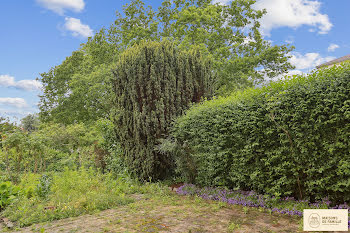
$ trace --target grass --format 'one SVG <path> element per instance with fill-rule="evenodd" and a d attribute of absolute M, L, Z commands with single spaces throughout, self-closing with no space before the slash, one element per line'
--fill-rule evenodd
<path fill-rule="evenodd" d="M 45 176 L 34 174 L 28 174 L 22 177 L 19 187 L 23 190 L 32 190 L 32 196 L 25 192 L 1 214 L 7 217 L 16 224 L 16 227 L 21 228 L 28 226 L 29 231 L 42 232 L 60 231 L 65 232 L 85 231 L 96 232 L 154 232 L 165 231 L 194 232 L 261 232 L 296 232 L 300 231 L 301 218 L 297 216 L 286 216 L 261 207 L 251 207 L 239 205 L 232 205 L 226 202 L 202 198 L 196 195 L 188 195 L 184 196 L 171 192 L 168 187 L 157 183 L 149 183 L 141 184 L 125 176 L 113 177 L 109 174 L 102 175 L 91 170 L 82 169 L 78 170 L 66 170 L 60 173 L 52 173 Z M 40 192 L 37 187 L 41 187 Z"/>
<path fill-rule="evenodd" d="M 88 215 L 33 225 L 34 229 L 44 228 L 48 232 L 58 231 L 67 232 L 71 232 L 79 228 L 81 231 L 88 232 L 161 232 L 166 231 L 181 232 L 258 232 L 262 229 L 270 229 L 276 232 L 286 232 L 291 228 L 293 233 L 298 231 L 298 219 L 279 215 L 260 212 L 254 208 L 249 208 L 249 214 L 244 214 L 243 208 L 239 205 L 234 206 L 218 204 L 220 202 L 200 199 L 189 196 L 179 196 L 173 193 L 143 193 L 143 199 L 135 200 L 134 202 L 111 209 Z M 281 226 L 275 227 L 272 225 L 277 221 L 282 222 Z"/>
<path fill-rule="evenodd" d="M 20 227 L 28 226 L 35 223 L 44 222 L 98 212 L 104 210 L 132 203 L 134 199 L 128 195 L 135 193 L 144 193 L 165 192 L 156 184 L 148 184 L 142 185 L 132 180 L 125 177 L 114 178 L 109 174 L 104 175 L 91 170 L 82 169 L 73 171 L 67 169 L 61 173 L 54 173 L 44 176 L 51 178 L 42 181 L 40 175 L 34 174 L 30 174 L 23 176 L 20 185 L 21 189 L 25 190 L 22 195 L 6 208 L 2 215 L 14 222 Z"/>
<path fill-rule="evenodd" d="M 231 222 L 229 226 L 228 227 L 228 232 L 234 232 L 239 229 L 241 225 L 238 223 Z"/>

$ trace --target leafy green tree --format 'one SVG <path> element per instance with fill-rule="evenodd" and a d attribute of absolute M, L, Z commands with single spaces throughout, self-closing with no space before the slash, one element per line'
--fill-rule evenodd
<path fill-rule="evenodd" d="M 2 147 L 2 143 L 4 139 L 5 139 L 7 134 L 12 132 L 17 128 L 16 125 L 10 122 L 9 121 L 9 120 L 3 117 L 0 117 L 0 150 Z"/>
<path fill-rule="evenodd" d="M 93 127 L 89 127 L 84 124 L 72 124 L 67 126 L 51 122 L 38 125 L 37 130 L 30 132 L 18 129 L 18 128 L 6 133 L 3 138 L 2 145 L 0 152 L 0 170 L 6 171 L 6 176 L 11 180 L 15 182 L 21 172 L 29 172 L 62 171 L 63 167 L 75 168 L 84 166 L 99 169 L 104 167 L 104 160 L 103 153 L 97 154 L 95 148 L 100 148 L 103 143 L 102 134 Z"/>
<path fill-rule="evenodd" d="M 52 120 L 59 123 L 70 124 L 76 122 L 94 122 L 100 118 L 105 118 L 109 115 L 112 104 L 111 91 L 111 70 L 124 50 L 143 40 L 160 41 L 167 38 L 175 43 L 180 49 L 187 50 L 194 48 L 200 48 L 202 54 L 214 59 L 212 68 L 218 72 L 216 87 L 217 94 L 224 95 L 232 91 L 252 86 L 261 82 L 266 78 L 271 78 L 281 74 L 292 68 L 287 55 L 293 48 L 283 45 L 279 46 L 273 45 L 262 37 L 259 31 L 260 26 L 259 19 L 264 15 L 265 11 L 253 10 L 252 5 L 256 2 L 252 0 L 236 0 L 227 5 L 212 4 L 212 0 L 164 0 L 156 11 L 139 0 L 132 0 L 130 4 L 124 5 L 123 14 L 117 13 L 117 19 L 108 30 L 102 29 L 91 38 L 61 64 L 42 74 L 40 79 L 44 86 L 44 91 L 40 101 L 41 117 L 47 121 Z"/>
<path fill-rule="evenodd" d="M 127 166 L 136 176 L 142 179 L 160 179 L 166 177 L 174 166 L 172 158 L 156 151 L 155 147 L 160 139 L 168 135 L 169 128 L 174 117 L 180 115 L 191 103 L 198 102 L 203 98 L 210 97 L 213 92 L 213 74 L 210 63 L 198 50 L 194 50 L 186 52 L 180 51 L 169 41 L 161 42 L 142 42 L 137 46 L 130 48 L 123 53 L 114 70 L 114 88 L 116 103 L 114 108 L 116 130 L 124 153 Z"/>
<path fill-rule="evenodd" d="M 43 83 L 44 91 L 40 98 L 39 106 L 41 119 L 45 121 L 53 121 L 57 123 L 71 124 L 84 122 L 86 123 L 93 122 L 99 118 L 107 118 L 111 104 L 110 89 L 110 82 L 112 65 L 118 55 L 119 51 L 118 47 L 108 39 L 106 30 L 102 29 L 93 38 L 89 38 L 88 42 L 82 45 L 80 49 L 64 60 L 63 63 L 42 74 L 40 80 Z"/>
<path fill-rule="evenodd" d="M 252 6 L 256 1 L 252 0 L 236 0 L 227 5 L 213 4 L 211 0 L 164 0 L 158 10 L 154 11 L 150 6 L 146 7 L 142 0 L 134 0 L 124 7 L 124 16 L 117 14 L 117 19 L 110 29 L 112 33 L 120 35 L 121 45 L 125 48 L 143 39 L 154 40 L 161 40 L 168 37 L 185 50 L 199 46 L 203 52 L 214 58 L 214 67 L 219 72 L 218 79 L 218 93 L 224 94 L 235 90 L 252 86 L 263 81 L 266 77 L 271 78 L 284 73 L 292 67 L 288 60 L 288 54 L 294 47 L 272 45 L 269 41 L 264 40 L 259 30 L 260 26 L 259 20 L 267 11 L 254 10 Z"/>
<path fill-rule="evenodd" d="M 18 176 L 23 167 L 23 161 L 25 158 L 25 153 L 24 153 L 27 140 L 26 133 L 21 130 L 17 129 L 16 129 L 5 137 L 2 142 L 3 147 L 2 150 L 4 154 L 4 158 L 3 158 L 6 166 L 6 170 L 9 178 L 13 181 L 16 181 L 15 172 Z"/>
<path fill-rule="evenodd" d="M 25 117 L 21 119 L 21 125 L 23 129 L 30 133 L 38 129 L 39 124 L 40 122 L 38 116 L 35 114 L 30 114 Z"/>

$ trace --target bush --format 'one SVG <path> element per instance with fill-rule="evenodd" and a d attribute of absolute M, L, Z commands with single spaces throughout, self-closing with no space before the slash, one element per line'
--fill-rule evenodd
<path fill-rule="evenodd" d="M 208 61 L 204 60 L 199 51 L 181 52 L 171 42 L 165 41 L 163 42 L 143 42 L 138 45 L 127 50 L 121 55 L 114 72 L 114 89 L 116 104 L 114 108 L 116 129 L 122 149 L 125 155 L 125 162 L 130 172 L 142 179 L 161 179 L 168 176 L 173 167 L 173 159 L 169 156 L 159 153 L 155 150 L 158 140 L 166 136 L 173 118 L 182 114 L 192 102 L 199 102 L 202 98 L 211 96 L 213 75 Z"/>
<path fill-rule="evenodd" d="M 195 183 L 208 186 L 227 186 L 235 189 L 252 190 L 277 196 L 293 196 L 301 199 L 308 198 L 312 201 L 328 196 L 333 202 L 342 203 L 350 200 L 350 76 L 350 63 L 340 66 L 314 72 L 307 76 L 299 76 L 290 78 L 259 88 L 247 90 L 228 97 L 205 102 L 194 107 L 176 121 L 172 134 L 182 153 L 178 153 L 177 161 L 180 172 L 194 178 Z"/>
<path fill-rule="evenodd" d="M 12 183 L 8 181 L 6 182 L 1 182 L 0 185 L 0 211 L 2 210 L 9 205 L 10 205 L 13 200 L 19 195 L 20 191 L 19 187 L 16 186 L 11 184 Z"/>
<path fill-rule="evenodd" d="M 43 174 L 39 181 L 39 182 L 36 187 L 35 191 L 37 196 L 44 199 L 47 198 L 50 193 L 50 191 L 52 183 L 52 178 L 50 176 Z"/>
<path fill-rule="evenodd" d="M 7 217 L 21 227 L 36 223 L 76 216 L 123 205 L 133 202 L 131 198 L 126 196 L 125 194 L 141 191 L 140 187 L 131 181 L 126 181 L 126 179 L 113 179 L 110 175 L 106 175 L 93 171 L 93 169 L 86 169 L 82 168 L 78 170 L 71 170 L 67 169 L 63 172 L 51 174 L 52 178 L 48 176 L 39 176 L 35 174 L 29 174 L 23 177 L 19 186 L 28 192 L 23 195 L 19 195 L 15 201 L 4 210 L 3 215 Z M 31 193 L 34 187 L 34 195 Z"/>
<path fill-rule="evenodd" d="M 19 174 L 29 172 L 40 173 L 56 171 L 61 172 L 66 167 L 73 169 L 81 167 L 93 167 L 103 171 L 105 167 L 104 155 L 108 153 L 100 148 L 105 145 L 104 133 L 98 130 L 96 125 L 86 125 L 82 123 L 78 123 L 66 126 L 53 123 L 48 124 L 41 124 L 39 129 L 30 133 L 20 130 L 14 130 L 7 134 L 2 140 L 2 148 L 0 148 L 0 171 L 6 171 L 6 176 L 2 179 L 8 179 L 17 184 Z M 4 175 L 0 174 L 3 178 Z"/>

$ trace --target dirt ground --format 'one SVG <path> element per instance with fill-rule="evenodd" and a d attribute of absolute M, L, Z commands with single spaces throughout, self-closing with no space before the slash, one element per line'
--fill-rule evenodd
<path fill-rule="evenodd" d="M 211 201 L 206 201 L 198 198 L 173 195 L 161 197 L 150 197 L 140 194 L 133 194 L 135 202 L 117 209 L 112 209 L 99 212 L 92 215 L 87 215 L 55 221 L 48 223 L 36 224 L 32 226 L 16 230 L 11 232 L 108 232 L 184 232 L 188 233 L 207 232 L 245 232 L 249 233 L 260 232 L 300 232 L 299 228 L 300 218 L 286 216 L 275 214 L 270 214 L 254 208 L 244 208 L 240 206 L 229 206 L 223 203 Z"/>

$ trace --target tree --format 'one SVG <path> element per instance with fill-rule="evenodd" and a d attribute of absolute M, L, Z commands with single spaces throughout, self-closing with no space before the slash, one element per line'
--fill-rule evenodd
<path fill-rule="evenodd" d="M 259 19 L 267 12 L 252 9 L 252 5 L 257 1 L 253 0 L 236 0 L 227 5 L 213 4 L 211 0 L 164 0 L 156 13 L 150 6 L 146 8 L 142 0 L 134 0 L 124 7 L 125 16 L 117 15 L 117 19 L 110 29 L 114 34 L 120 34 L 121 46 L 125 48 L 143 39 L 156 40 L 161 40 L 165 38 L 170 38 L 184 50 L 199 46 L 203 52 L 214 58 L 214 67 L 218 72 L 217 93 L 224 94 L 239 89 L 250 87 L 263 81 L 267 78 L 272 78 L 284 73 L 293 67 L 288 61 L 288 54 L 294 47 L 272 45 L 269 41 L 264 40 L 259 30 L 260 26 Z"/>
<path fill-rule="evenodd" d="M 30 133 L 38 129 L 39 125 L 39 119 L 37 115 L 35 114 L 30 114 L 25 117 L 21 119 L 21 125 L 23 129 Z"/>
<path fill-rule="evenodd" d="M 0 150 L 3 146 L 3 141 L 7 136 L 7 134 L 11 133 L 17 128 L 15 124 L 9 122 L 9 120 L 5 118 L 1 117 L 0 118 Z"/>
<path fill-rule="evenodd" d="M 105 118 L 109 115 L 112 104 L 111 99 L 111 70 L 121 53 L 126 49 L 144 40 L 161 41 L 168 38 L 176 44 L 181 50 L 188 50 L 194 48 L 201 48 L 201 54 L 213 58 L 213 68 L 217 73 L 216 93 L 222 96 L 235 90 L 252 86 L 272 77 L 282 74 L 292 68 L 287 55 L 294 47 L 272 45 L 262 37 L 259 31 L 260 26 L 259 19 L 264 15 L 265 11 L 253 10 L 252 5 L 256 2 L 252 0 L 236 0 L 227 5 L 212 4 L 212 0 L 164 0 L 161 5 L 156 11 L 139 0 L 132 0 L 130 4 L 124 5 L 123 14 L 117 13 L 117 19 L 108 30 L 102 29 L 91 38 L 61 64 L 42 74 L 40 79 L 44 86 L 44 93 L 41 97 L 40 103 L 41 117 L 45 120 L 51 120 L 67 124 L 75 122 L 94 122 L 99 118 Z"/>
<path fill-rule="evenodd" d="M 156 42 L 143 41 L 138 45 L 130 48 L 123 53 L 114 70 L 113 87 L 116 101 L 113 109 L 116 114 L 115 122 L 117 134 L 123 150 L 127 166 L 136 176 L 142 179 L 160 179 L 166 177 L 174 166 L 173 159 L 154 150 L 158 140 L 168 135 L 169 128 L 174 117 L 182 114 L 185 109 L 192 103 L 198 102 L 203 98 L 210 97 L 213 92 L 213 74 L 210 63 L 197 49 L 186 52 L 180 51 L 170 41 Z"/>
<path fill-rule="evenodd" d="M 109 82 L 111 76 L 112 64 L 116 61 L 119 51 L 118 46 L 109 40 L 105 29 L 101 29 L 94 37 L 89 39 L 78 51 L 74 51 L 71 56 L 67 57 L 62 64 L 50 69 L 48 72 L 41 73 L 40 81 L 43 83 L 44 91 L 40 98 L 39 109 L 40 107 L 40 116 L 43 121 L 53 121 L 57 123 L 69 124 L 85 122 L 85 123 L 94 122 L 100 118 L 107 118 L 111 104 L 110 90 L 111 86 Z"/>

